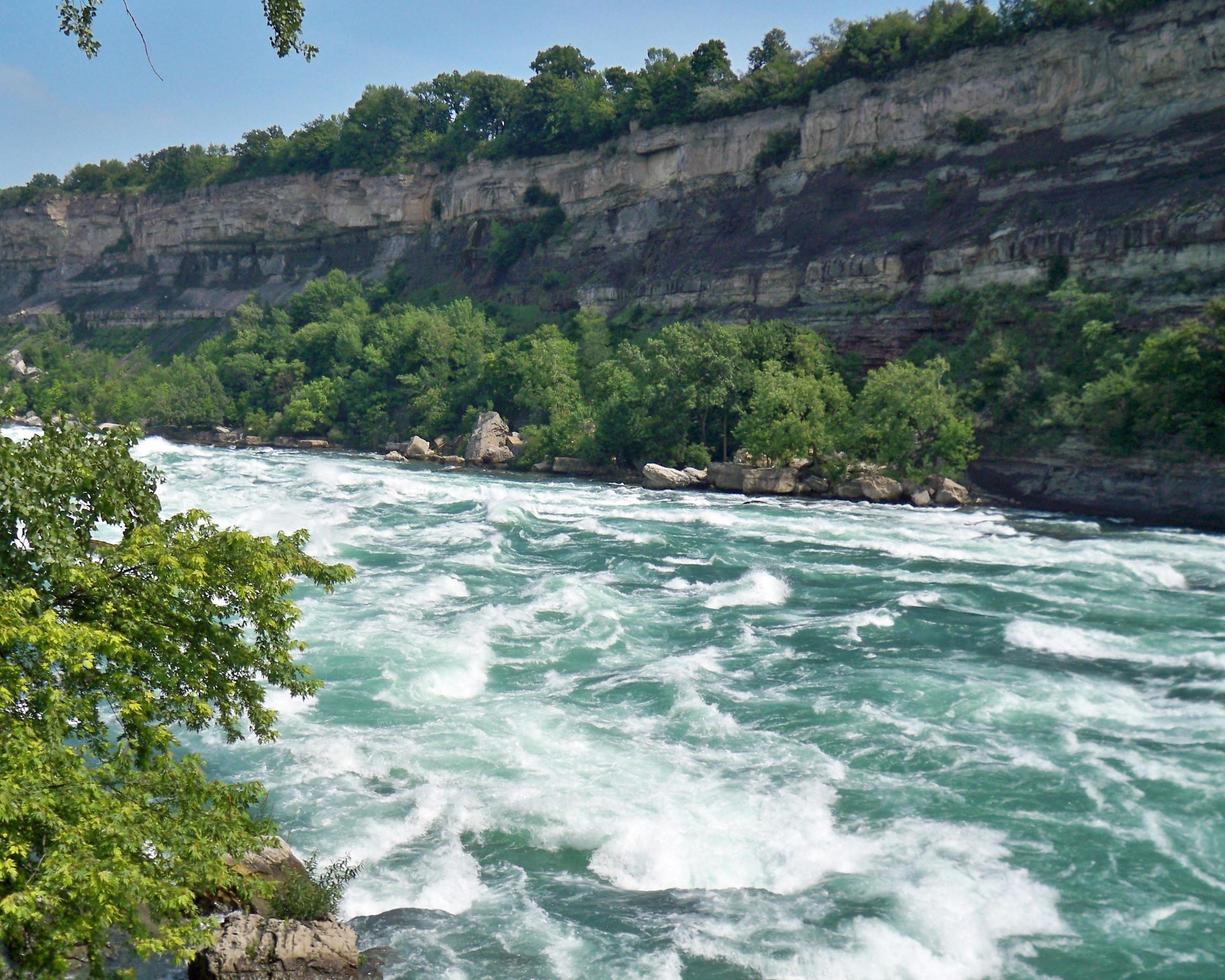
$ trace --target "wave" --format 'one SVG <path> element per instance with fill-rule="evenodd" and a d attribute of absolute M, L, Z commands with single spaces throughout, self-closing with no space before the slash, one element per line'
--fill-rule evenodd
<path fill-rule="evenodd" d="M 785 604 L 790 592 L 787 582 L 781 578 L 761 569 L 753 569 L 734 583 L 717 586 L 704 604 L 707 609 L 719 609 L 742 606 L 772 606 Z"/>

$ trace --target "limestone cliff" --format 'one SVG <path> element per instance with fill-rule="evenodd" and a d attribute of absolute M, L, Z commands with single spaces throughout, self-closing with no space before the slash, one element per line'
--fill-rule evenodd
<path fill-rule="evenodd" d="M 806 106 L 769 110 L 707 123 L 634 132 L 598 149 L 545 158 L 474 163 L 447 174 L 428 167 L 392 177 L 351 173 L 262 179 L 192 191 L 181 198 L 76 196 L 0 212 L 0 316 L 62 309 L 98 324 L 182 319 L 223 314 L 253 292 L 277 300 L 333 266 L 374 278 L 395 267 L 409 286 L 447 285 L 460 292 L 559 309 L 583 304 L 613 311 L 636 304 L 667 312 L 744 317 L 781 315 L 825 328 L 872 359 L 895 353 L 937 326 L 925 301 L 950 287 L 1037 280 L 1060 255 L 1076 275 L 1130 289 L 1141 309 L 1187 308 L 1225 287 L 1225 10 L 1218 0 L 1178 0 L 1124 24 L 1042 32 L 1015 46 L 968 51 L 875 85 L 855 80 L 813 95 Z M 531 217 L 523 193 L 534 183 L 559 196 L 568 220 L 560 232 L 506 269 L 488 261 L 489 226 Z M 800 134 L 796 158 L 758 173 L 754 161 L 769 135 L 782 132 Z M 957 120 L 971 120 L 983 139 L 973 144 L 957 140 Z"/>

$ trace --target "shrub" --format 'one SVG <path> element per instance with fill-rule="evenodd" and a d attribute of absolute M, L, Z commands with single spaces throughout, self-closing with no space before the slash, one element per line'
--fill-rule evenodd
<path fill-rule="evenodd" d="M 978 145 L 992 138 L 993 133 L 989 123 L 981 119 L 976 119 L 967 115 L 960 115 L 954 123 L 954 134 L 958 142 L 964 145 Z"/>
<path fill-rule="evenodd" d="M 353 864 L 347 856 L 319 870 L 317 854 L 313 854 L 306 862 L 304 871 L 293 870 L 279 885 L 269 901 L 274 917 L 307 921 L 335 919 L 346 887 L 361 872 L 360 864 Z"/>
<path fill-rule="evenodd" d="M 767 169 L 778 166 L 799 155 L 802 141 L 801 132 L 797 129 L 776 132 L 769 135 L 754 159 L 754 172 L 758 177 Z"/>

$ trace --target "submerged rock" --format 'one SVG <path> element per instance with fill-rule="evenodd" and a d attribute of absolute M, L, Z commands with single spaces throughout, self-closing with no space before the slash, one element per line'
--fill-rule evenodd
<path fill-rule="evenodd" d="M 355 931 L 347 925 L 331 921 L 307 922 L 267 918 L 257 915 L 236 913 L 224 918 L 214 943 L 196 955 L 188 970 L 189 980 L 335 980 L 358 977 L 360 961 Z"/>
<path fill-rule="evenodd" d="M 486 465 L 508 463 L 514 458 L 514 454 L 508 443 L 511 433 L 510 429 L 498 412 L 484 412 L 479 415 L 473 431 L 467 442 L 464 457 L 467 462 Z"/>

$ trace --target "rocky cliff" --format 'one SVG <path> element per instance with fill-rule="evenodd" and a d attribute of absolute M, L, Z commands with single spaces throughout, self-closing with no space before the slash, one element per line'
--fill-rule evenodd
<path fill-rule="evenodd" d="M 443 285 L 458 292 L 558 309 L 581 304 L 612 311 L 639 304 L 659 312 L 742 317 L 784 316 L 823 328 L 872 359 L 891 355 L 938 326 L 925 301 L 951 287 L 1039 280 L 1056 260 L 1085 279 L 1129 289 L 1142 310 L 1190 307 L 1225 285 L 1225 10 L 1217 0 L 1178 0 L 1125 23 L 1037 33 L 1016 46 L 971 50 L 876 85 L 854 80 L 813 96 L 806 106 L 770 110 L 707 123 L 634 132 L 598 149 L 545 158 L 473 163 L 448 174 L 426 166 L 399 176 L 366 176 L 352 172 L 264 179 L 195 190 L 180 198 L 76 196 L 0 212 L 0 316 L 60 309 L 95 323 L 173 320 L 223 314 L 253 292 L 277 300 L 333 266 L 374 278 L 393 268 L 409 287 Z M 568 221 L 544 244 L 510 264 L 490 261 L 491 228 L 533 218 L 523 194 L 533 184 L 559 196 Z M 798 139 L 798 153 L 783 164 L 758 171 L 758 152 L 778 132 Z"/>

